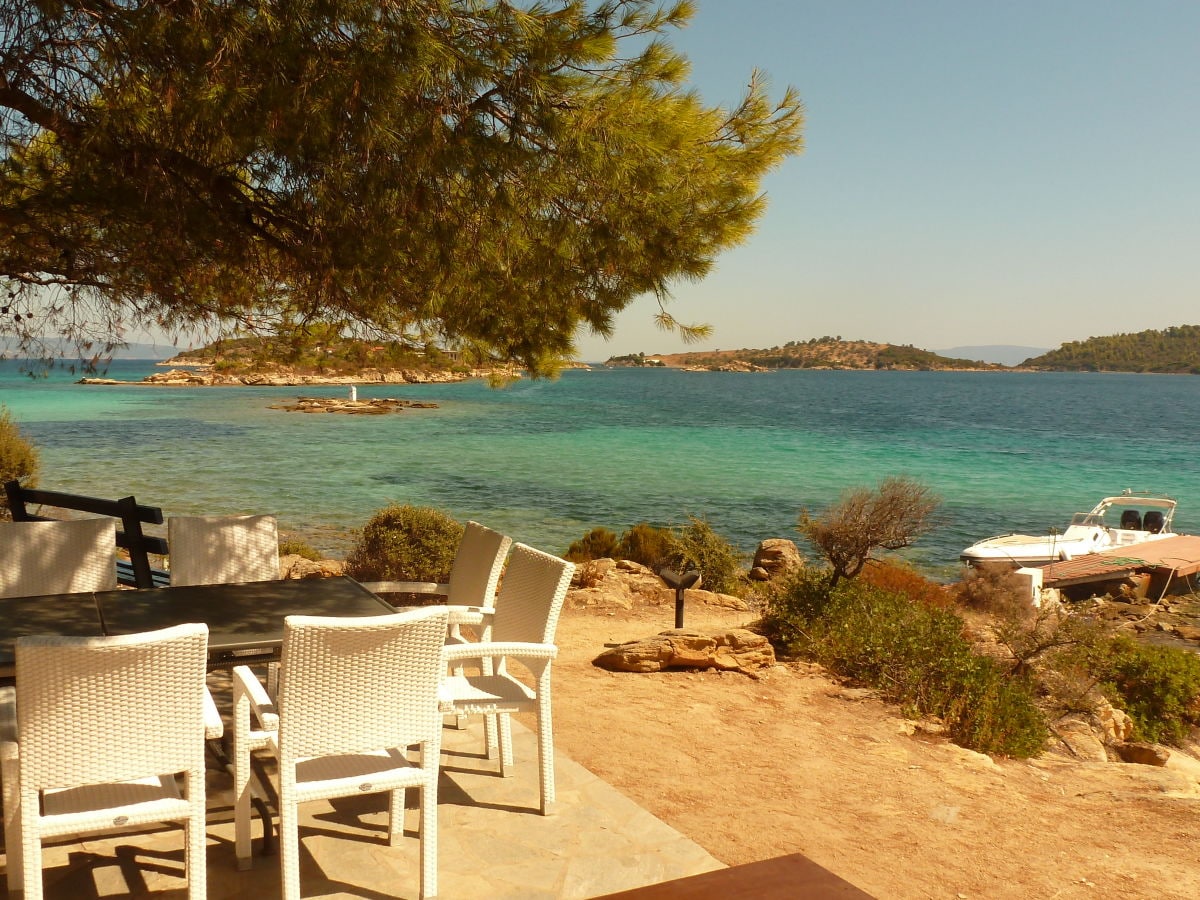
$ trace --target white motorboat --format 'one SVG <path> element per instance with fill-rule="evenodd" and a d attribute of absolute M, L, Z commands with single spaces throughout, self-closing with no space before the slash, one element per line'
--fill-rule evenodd
<path fill-rule="evenodd" d="M 1103 498 L 1089 513 L 1076 513 L 1064 531 L 1039 536 L 1011 533 L 982 540 L 965 549 L 959 557 L 963 562 L 975 566 L 990 563 L 1007 563 L 1018 567 L 1043 565 L 1109 549 L 1175 536 L 1171 529 L 1176 500 L 1160 495 L 1126 490 L 1123 494 Z"/>

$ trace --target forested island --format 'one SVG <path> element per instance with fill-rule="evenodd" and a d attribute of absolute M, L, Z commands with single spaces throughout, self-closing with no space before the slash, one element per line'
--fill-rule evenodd
<path fill-rule="evenodd" d="M 1134 333 L 1089 338 L 1083 341 L 1065 343 L 1057 349 L 1023 362 L 1022 367 L 1053 371 L 1088 371 L 1137 372 L 1171 374 L 1200 374 L 1200 325 L 1180 325 L 1161 330 L 1150 330 Z"/>
<path fill-rule="evenodd" d="M 763 349 L 714 350 L 655 355 L 641 353 L 610 357 L 606 366 L 661 367 L 708 370 L 755 371 L 786 369 L 945 370 L 1008 370 L 1118 372 L 1181 374 L 1200 374 L 1200 325 L 1184 325 L 1158 330 L 1091 338 L 1061 345 L 1058 349 L 1028 359 L 1017 366 L 947 357 L 917 347 L 825 336 Z"/>

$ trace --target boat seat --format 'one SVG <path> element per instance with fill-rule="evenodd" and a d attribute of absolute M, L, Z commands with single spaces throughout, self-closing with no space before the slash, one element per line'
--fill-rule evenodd
<path fill-rule="evenodd" d="M 1143 521 L 1143 526 L 1145 530 L 1153 534 L 1157 534 L 1161 532 L 1164 526 L 1164 514 L 1158 510 L 1150 510 L 1145 513 Z"/>
<path fill-rule="evenodd" d="M 1119 526 L 1121 529 L 1138 530 L 1142 530 L 1142 522 L 1141 515 L 1138 510 L 1132 509 L 1125 509 L 1122 513 Z"/>

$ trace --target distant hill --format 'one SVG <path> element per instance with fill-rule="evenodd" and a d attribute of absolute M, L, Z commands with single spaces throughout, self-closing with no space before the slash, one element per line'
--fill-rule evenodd
<path fill-rule="evenodd" d="M 1048 348 L 1042 348 L 1010 345 L 984 345 L 982 346 L 965 346 L 934 350 L 933 352 L 946 357 L 971 359 L 1008 366 L 1017 366 L 1027 359 L 1048 352 Z"/>
<path fill-rule="evenodd" d="M 1024 366 L 1051 371 L 1095 371 L 1179 374 L 1200 374 L 1200 325 L 1181 325 L 1160 331 L 1150 330 L 1135 333 L 1089 338 L 1083 341 L 1065 343 L 1059 348 L 1024 361 Z"/>
<path fill-rule="evenodd" d="M 970 359 L 949 358 L 930 351 L 906 345 L 896 345 L 863 341 L 844 341 L 829 336 L 804 342 L 791 341 L 784 345 L 765 349 L 715 350 L 650 356 L 639 354 L 610 358 L 606 364 L 621 366 L 662 366 L 676 368 L 726 369 L 764 369 L 795 368 L 824 369 L 894 369 L 905 370 L 998 369 L 1002 366 Z"/>
<path fill-rule="evenodd" d="M 114 349 L 111 355 L 112 359 L 142 359 L 161 360 L 169 358 L 177 352 L 174 346 L 162 344 L 132 343 L 126 347 Z M 67 358 L 78 359 L 77 349 L 70 342 L 59 339 L 46 340 L 46 351 Z M 0 352 L 10 357 L 19 352 L 17 342 L 10 338 L 0 338 Z"/>

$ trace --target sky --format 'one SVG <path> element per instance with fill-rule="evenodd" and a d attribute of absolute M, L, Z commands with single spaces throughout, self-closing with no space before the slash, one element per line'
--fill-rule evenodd
<path fill-rule="evenodd" d="M 706 280 L 675 285 L 669 309 L 680 321 L 710 323 L 714 336 L 694 347 L 654 327 L 655 301 L 640 298 L 619 315 L 612 339 L 580 334 L 580 359 L 599 360 L 625 353 L 768 347 L 827 335 L 936 349 L 1003 344 L 1048 348 L 1087 337 L 1200 323 L 1200 8 L 1198 0 L 1050 0 L 985 3 L 978 0 L 699 0 L 692 23 L 668 39 L 692 61 L 692 81 L 709 104 L 733 105 L 756 67 L 767 75 L 776 99 L 791 84 L 806 107 L 805 150 L 764 179 L 769 208 L 746 243 L 721 255 Z"/>

